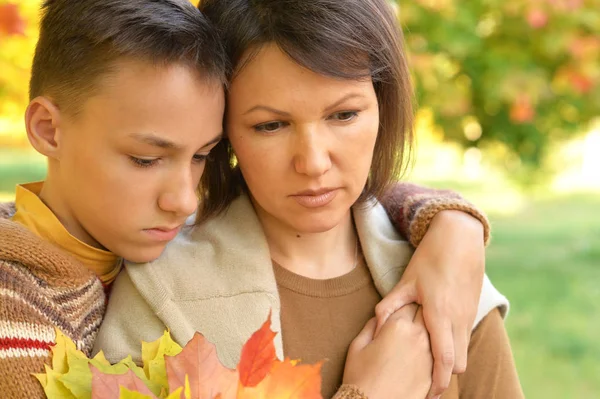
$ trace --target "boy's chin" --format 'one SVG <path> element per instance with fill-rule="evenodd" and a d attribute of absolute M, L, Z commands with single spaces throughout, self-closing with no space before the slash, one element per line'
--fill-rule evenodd
<path fill-rule="evenodd" d="M 155 260 L 160 257 L 166 246 L 164 245 L 159 248 L 145 249 L 144 250 L 130 251 L 129 253 L 125 253 L 122 257 L 126 260 L 131 263 L 146 263 L 151 262 Z"/>

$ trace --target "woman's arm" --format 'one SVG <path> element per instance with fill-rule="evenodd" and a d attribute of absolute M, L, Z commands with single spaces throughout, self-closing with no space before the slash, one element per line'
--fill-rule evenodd
<path fill-rule="evenodd" d="M 390 189 L 382 199 L 382 203 L 396 227 L 416 248 L 415 252 L 399 283 L 377 306 L 378 331 L 389 316 L 396 310 L 409 303 L 415 302 L 423 305 L 425 324 L 430 335 L 432 350 L 435 359 L 432 386 L 429 398 L 440 396 L 448 386 L 452 373 L 464 372 L 467 362 L 467 348 L 480 294 L 485 265 L 485 245 L 489 239 L 489 224 L 484 214 L 459 195 L 451 191 L 430 189 L 408 183 L 398 183 Z"/>
<path fill-rule="evenodd" d="M 498 309 L 493 309 L 479 324 L 473 332 L 468 352 L 469 364 L 465 372 L 458 376 L 458 387 L 460 397 L 466 399 L 486 398 L 509 399 L 522 399 L 524 395 L 520 384 L 509 341 L 502 317 Z"/>

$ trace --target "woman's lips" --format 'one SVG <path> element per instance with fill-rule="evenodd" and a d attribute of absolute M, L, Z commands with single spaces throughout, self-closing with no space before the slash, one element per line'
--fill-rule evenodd
<path fill-rule="evenodd" d="M 325 206 L 332 202 L 337 195 L 338 189 L 330 189 L 326 190 L 322 190 L 313 192 L 303 192 L 291 196 L 302 206 L 309 208 L 317 208 Z"/>

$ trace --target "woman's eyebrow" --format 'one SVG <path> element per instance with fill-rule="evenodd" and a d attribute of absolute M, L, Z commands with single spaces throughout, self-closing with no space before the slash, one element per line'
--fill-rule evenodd
<path fill-rule="evenodd" d="M 260 110 L 266 111 L 281 115 L 282 116 L 289 116 L 290 114 L 284 111 L 279 110 L 268 106 L 262 105 L 256 105 L 248 110 L 242 115 L 246 115 L 250 113 L 255 111 Z"/>
<path fill-rule="evenodd" d="M 341 98 L 325 108 L 325 112 L 328 112 L 339 106 L 339 105 L 352 98 L 364 98 L 364 95 L 360 93 L 356 92 L 352 92 L 345 95 Z"/>

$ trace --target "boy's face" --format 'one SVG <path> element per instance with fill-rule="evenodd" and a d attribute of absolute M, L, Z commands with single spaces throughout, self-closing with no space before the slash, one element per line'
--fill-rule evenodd
<path fill-rule="evenodd" d="M 56 132 L 57 156 L 50 159 L 48 189 L 49 202 L 59 218 L 71 233 L 88 244 L 109 250 L 131 261 L 144 262 L 157 258 L 169 241 L 173 239 L 187 218 L 197 207 L 196 190 L 205 165 L 205 158 L 221 137 L 224 106 L 224 93 L 219 82 L 199 78 L 198 73 L 183 65 L 158 66 L 136 61 L 122 61 L 116 64 L 115 72 L 101 81 L 99 91 L 84 103 L 81 112 L 73 118 L 62 116 Z"/>

